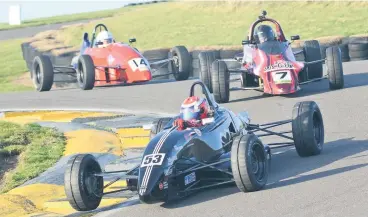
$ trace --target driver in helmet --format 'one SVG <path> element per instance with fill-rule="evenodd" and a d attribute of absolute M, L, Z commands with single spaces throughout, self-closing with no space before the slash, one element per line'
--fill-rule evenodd
<path fill-rule="evenodd" d="M 96 43 L 98 48 L 102 48 L 105 47 L 114 42 L 114 39 L 111 33 L 107 31 L 102 31 L 97 35 L 96 39 Z"/>
<path fill-rule="evenodd" d="M 195 96 L 191 96 L 193 97 L 189 97 L 184 100 L 181 106 L 180 113 L 180 117 L 174 121 L 174 125 L 178 127 L 178 130 L 183 130 L 188 127 L 198 127 L 203 126 L 202 121 L 202 119 L 207 118 L 210 110 L 209 105 L 206 99 Z"/>
<path fill-rule="evenodd" d="M 276 39 L 275 33 L 274 32 L 272 28 L 268 25 L 261 25 L 259 26 L 258 26 L 254 33 L 254 38 L 257 44 L 262 44 L 268 41 L 275 41 Z"/>

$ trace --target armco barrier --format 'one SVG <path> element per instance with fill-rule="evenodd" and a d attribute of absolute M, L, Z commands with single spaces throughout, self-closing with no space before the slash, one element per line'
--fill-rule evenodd
<path fill-rule="evenodd" d="M 320 40 L 320 43 L 322 58 L 325 58 L 326 48 L 337 44 L 341 48 L 343 62 L 362 60 L 368 59 L 368 36 L 361 36 L 359 37 L 353 37 L 341 38 L 335 41 L 326 43 Z M 70 52 L 59 55 L 54 55 L 49 52 L 41 53 L 29 43 L 27 42 L 21 45 L 22 47 L 23 57 L 26 62 L 29 69 L 31 70 L 32 62 L 36 55 L 45 54 L 50 56 L 51 60 L 54 65 L 70 65 L 72 58 L 79 52 Z M 210 50 L 215 51 L 216 58 L 226 59 L 233 58 L 235 54 L 242 52 L 242 48 L 240 45 L 239 47 L 226 49 L 227 48 L 217 49 L 208 48 L 204 49 L 189 49 L 191 57 L 191 62 L 192 68 L 190 73 L 190 77 L 199 77 L 199 61 L 198 56 L 201 51 Z M 170 49 L 168 48 L 142 51 L 142 53 L 150 62 L 162 60 L 168 58 Z M 75 79 L 67 75 L 57 74 L 55 77 L 55 86 L 62 86 L 66 84 L 75 83 Z M 154 72 L 155 75 L 168 73 L 168 67 L 165 66 Z M 228 68 L 236 68 L 241 65 L 237 62 L 228 62 L 227 64 Z M 304 53 L 296 54 L 296 59 L 300 61 L 304 61 Z M 302 50 L 302 42 L 297 46 L 293 45 L 293 51 Z M 163 79 L 172 78 L 172 76 L 163 76 L 156 79 Z"/>

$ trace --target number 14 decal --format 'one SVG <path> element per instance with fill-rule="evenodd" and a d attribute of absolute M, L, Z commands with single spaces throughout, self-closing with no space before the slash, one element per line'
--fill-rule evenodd
<path fill-rule="evenodd" d="M 164 159 L 165 155 L 166 154 L 152 154 L 144 156 L 143 160 L 142 161 L 141 167 L 144 167 L 157 165 L 161 165 Z"/>

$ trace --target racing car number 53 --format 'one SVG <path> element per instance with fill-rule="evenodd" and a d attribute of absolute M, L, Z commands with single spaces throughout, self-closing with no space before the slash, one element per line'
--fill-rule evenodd
<path fill-rule="evenodd" d="M 144 71 L 149 70 L 148 66 L 146 62 L 143 58 L 134 58 L 130 60 L 129 59 L 128 63 L 132 70 L 132 71 L 136 71 L 138 69 L 140 71 Z"/>
<path fill-rule="evenodd" d="M 141 166 L 142 168 L 144 167 L 157 165 L 161 165 L 164 159 L 165 155 L 164 153 L 161 153 L 157 154 L 153 154 L 147 155 L 143 158 Z"/>

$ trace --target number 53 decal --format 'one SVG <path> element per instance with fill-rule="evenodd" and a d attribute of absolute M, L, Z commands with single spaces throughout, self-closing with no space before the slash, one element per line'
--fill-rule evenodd
<path fill-rule="evenodd" d="M 291 76 L 289 71 L 280 71 L 278 72 L 274 72 L 273 75 L 273 79 L 275 83 L 276 84 L 291 83 Z"/>
<path fill-rule="evenodd" d="M 144 167 L 157 165 L 161 165 L 164 159 L 165 155 L 166 154 L 152 154 L 144 156 L 143 160 L 142 161 L 141 167 L 143 168 Z"/>

